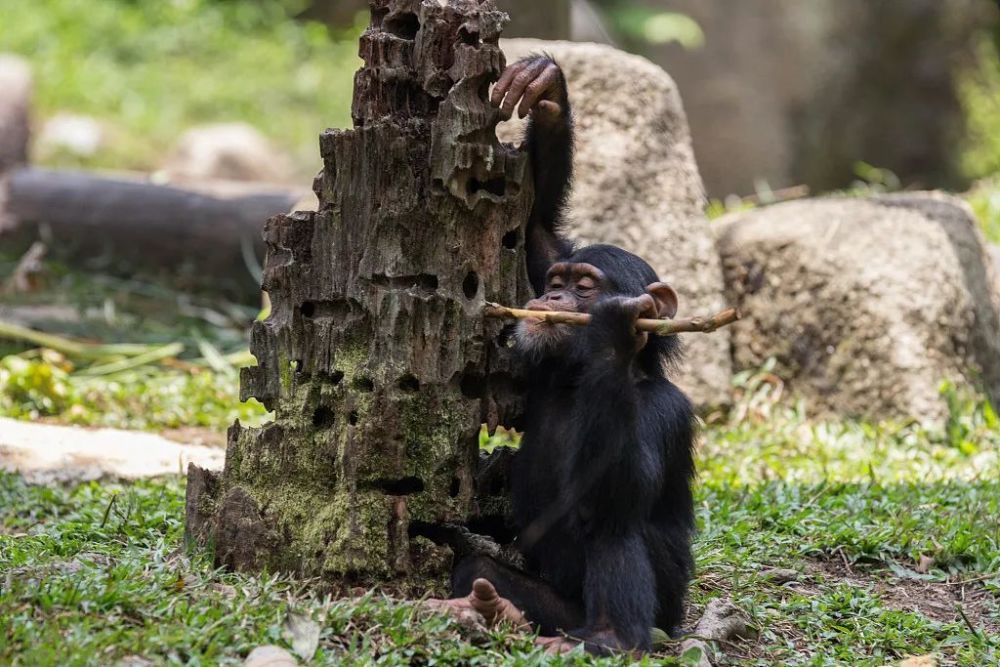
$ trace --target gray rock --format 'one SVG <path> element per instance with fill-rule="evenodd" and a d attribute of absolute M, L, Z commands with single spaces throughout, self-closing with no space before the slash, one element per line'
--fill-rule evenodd
<path fill-rule="evenodd" d="M 1000 294 L 1000 245 L 989 243 L 988 246 L 988 253 L 991 259 L 993 272 L 992 273 L 992 281 L 996 292 Z"/>
<path fill-rule="evenodd" d="M 275 182 L 287 182 L 295 176 L 291 158 L 275 149 L 263 134 L 253 127 L 244 123 L 227 123 L 201 126 L 189 130 L 183 134 L 164 166 L 164 170 L 171 179 L 183 180 L 229 180 Z"/>
<path fill-rule="evenodd" d="M 33 87 L 30 67 L 25 59 L 9 54 L 0 54 L 0 132 L 0 175 L 14 166 L 26 163 L 28 158 L 28 144 L 30 129 L 30 116 Z"/>
<path fill-rule="evenodd" d="M 46 158 L 66 153 L 78 157 L 92 157 L 107 144 L 107 133 L 99 120 L 91 117 L 68 113 L 59 113 L 45 122 L 40 131 L 35 146 L 38 157 Z"/>
<path fill-rule="evenodd" d="M 603 45 L 516 39 L 501 42 L 509 63 L 532 52 L 550 52 L 566 73 L 574 108 L 577 131 L 574 188 L 570 204 L 570 235 L 582 242 L 601 242 L 617 244 L 645 258 L 680 293 L 680 316 L 711 314 L 724 308 L 720 267 L 709 226 L 703 214 L 703 189 L 692 151 L 689 129 L 677 88 L 668 74 L 649 61 Z M 677 377 L 679 383 L 699 405 L 715 405 L 728 403 L 731 372 L 728 330 L 721 330 L 709 335 L 693 334 L 684 337 L 688 360 Z M 515 124 L 499 129 L 504 140 L 515 140 L 523 130 Z"/>
<path fill-rule="evenodd" d="M 969 208 L 962 200 L 938 193 L 911 193 L 862 199 L 834 198 L 789 202 L 730 216 L 720 221 L 718 241 L 729 299 L 744 311 L 744 319 L 733 327 L 734 364 L 741 369 L 760 367 L 770 356 L 779 362 L 775 370 L 816 413 L 855 416 L 941 419 L 947 409 L 938 392 L 943 379 L 964 385 L 981 382 L 994 399 L 1000 398 L 1000 297 L 992 288 L 984 242 Z"/>
<path fill-rule="evenodd" d="M 13 167 L 27 163 L 30 132 L 30 117 L 33 88 L 30 66 L 23 58 L 9 54 L 0 54 L 0 136 L 0 233 L 13 228 L 16 223 L 15 218 L 6 211 L 8 194 L 4 174 Z"/>

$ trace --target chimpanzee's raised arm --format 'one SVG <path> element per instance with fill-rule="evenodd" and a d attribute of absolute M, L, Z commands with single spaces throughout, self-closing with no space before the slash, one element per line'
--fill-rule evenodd
<path fill-rule="evenodd" d="M 502 116 L 506 119 L 511 117 L 515 109 L 522 118 L 530 113 L 527 142 L 534 178 L 535 198 L 526 233 L 526 246 L 529 277 L 536 294 L 543 293 L 545 274 L 549 265 L 572 252 L 572 244 L 561 235 L 561 225 L 572 176 L 573 142 L 572 116 L 565 79 L 561 70 L 550 56 L 536 55 L 521 60 L 509 66 L 494 87 L 490 101 L 500 109 Z"/>

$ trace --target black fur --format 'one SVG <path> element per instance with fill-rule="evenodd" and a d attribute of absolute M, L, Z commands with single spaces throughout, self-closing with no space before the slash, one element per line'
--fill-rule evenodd
<path fill-rule="evenodd" d="M 527 394 L 523 440 L 512 469 L 513 522 L 518 532 L 517 547 L 527 559 L 527 571 L 518 571 L 481 555 L 460 561 L 453 574 L 454 595 L 467 595 L 476 577 L 491 579 L 501 596 L 510 598 L 546 635 L 561 630 L 587 641 L 587 648 L 600 653 L 604 647 L 648 649 L 653 625 L 673 633 L 682 622 L 684 599 L 693 566 L 690 545 L 694 524 L 692 495 L 694 418 L 689 400 L 666 377 L 665 367 L 678 353 L 676 338 L 651 336 L 638 353 L 627 298 L 641 295 L 659 277 L 645 261 L 619 248 L 603 244 L 576 249 L 559 233 L 571 172 L 572 123 L 566 113 L 562 125 L 530 127 L 529 142 L 535 176 L 536 198 L 528 229 L 530 275 L 537 294 L 543 293 L 545 271 L 556 260 L 590 263 L 603 271 L 609 282 L 591 309 L 591 325 L 571 329 L 560 352 L 525 356 Z"/>

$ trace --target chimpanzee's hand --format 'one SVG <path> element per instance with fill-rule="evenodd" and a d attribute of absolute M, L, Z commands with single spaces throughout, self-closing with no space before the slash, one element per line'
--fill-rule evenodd
<path fill-rule="evenodd" d="M 648 333 L 637 331 L 636 323 L 639 318 L 657 318 L 656 302 L 650 293 L 635 297 L 609 297 L 597 302 L 590 310 L 591 322 L 585 327 L 591 354 L 604 358 L 611 354 L 622 360 L 631 360 L 635 354 L 644 348 L 648 339 Z"/>
<path fill-rule="evenodd" d="M 500 109 L 503 120 L 509 119 L 519 101 L 518 114 L 522 119 L 531 111 L 536 122 L 550 122 L 559 119 L 564 110 L 566 98 L 566 85 L 561 69 L 552 59 L 546 56 L 531 56 L 508 66 L 494 86 L 491 96 L 491 103 Z"/>

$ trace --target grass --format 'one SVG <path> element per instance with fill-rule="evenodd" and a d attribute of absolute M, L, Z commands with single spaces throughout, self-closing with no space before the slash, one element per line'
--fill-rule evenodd
<path fill-rule="evenodd" d="M 0 13 L 0 50 L 20 54 L 29 59 L 35 73 L 38 114 L 45 118 L 63 110 L 95 117 L 108 127 L 109 142 L 95 156 L 53 155 L 47 159 L 60 165 L 144 170 L 158 167 L 180 133 L 198 123 L 240 121 L 249 122 L 294 155 L 304 178 L 315 173 L 317 134 L 322 128 L 348 126 L 353 73 L 359 66 L 356 38 L 361 25 L 332 35 L 322 24 L 290 21 L 288 1 L 227 2 L 218 0 L 45 0 L 4 0 Z"/>
<path fill-rule="evenodd" d="M 697 575 L 691 594 L 692 619 L 711 598 L 726 594 L 747 614 L 758 636 L 726 648 L 725 665 L 884 665 L 909 655 L 934 654 L 947 664 L 994 665 L 1000 658 L 1000 443 L 995 414 L 986 403 L 952 396 L 953 418 L 938 430 L 913 424 L 811 423 L 790 407 L 767 401 L 767 383 L 744 377 L 746 394 L 735 417 L 706 426 L 699 456 Z M 309 664 L 620 664 L 624 661 L 574 656 L 553 660 L 536 653 L 527 639 L 499 631 L 482 636 L 374 591 L 359 591 L 355 598 L 330 599 L 318 583 L 273 575 L 249 576 L 215 571 L 202 555 L 183 550 L 183 481 L 173 478 L 125 485 L 90 483 L 72 487 L 28 487 L 14 476 L 0 475 L 0 663 L 24 665 L 106 664 L 139 655 L 157 664 L 238 664 L 256 644 L 290 645 L 289 618 L 308 617 L 320 626 L 320 643 Z M 775 567 L 795 569 L 791 582 L 771 581 L 769 573 Z"/>
<path fill-rule="evenodd" d="M 995 664 L 1000 654 L 1000 420 L 989 404 L 943 385 L 952 416 L 938 428 L 912 423 L 812 422 L 795 405 L 780 401 L 780 383 L 767 368 L 737 377 L 738 404 L 730 414 L 708 416 L 699 453 L 697 577 L 691 588 L 691 623 L 711 598 L 727 595 L 745 612 L 758 634 L 755 639 L 726 647 L 725 665 L 884 665 L 911 654 L 936 654 L 948 664 Z M 182 479 L 45 488 L 27 486 L 15 476 L 1 475 L 0 488 L 0 664 L 37 665 L 109 664 L 137 655 L 158 664 L 239 664 L 254 646 L 271 642 L 289 646 L 288 619 L 306 616 L 319 624 L 321 641 L 309 664 L 617 664 L 623 662 L 575 656 L 551 661 L 534 650 L 529 640 L 500 631 L 480 636 L 372 590 L 352 598 L 330 599 L 321 583 L 274 575 L 249 576 L 215 571 L 203 556 L 183 549 L 184 488 Z M 143 284 L 75 273 L 54 266 L 47 291 L 13 298 L 12 307 L 75 306 L 78 319 L 49 325 L 50 332 L 107 344 L 178 345 L 184 349 L 174 357 L 103 375 L 88 375 L 98 361 L 8 341 L 0 355 L 0 416 L 153 429 L 199 425 L 222 431 L 236 416 L 247 422 L 266 418 L 260 405 L 238 403 L 236 372 L 215 357 L 240 350 L 253 312 Z M 773 581 L 768 573 L 776 566 L 796 571 L 791 582 Z M 506 444 L 503 437 L 483 441 L 484 449 Z M 219 355 L 205 355 L 206 344 Z"/>
<path fill-rule="evenodd" d="M 0 310 L 0 416 L 27 419 L 46 419 L 81 425 L 142 429 L 159 429 L 197 426 L 223 430 L 237 418 L 246 423 L 257 424 L 267 416 L 262 405 L 253 400 L 243 404 L 238 401 L 238 366 L 254 363 L 246 348 L 246 328 L 257 313 L 255 309 L 203 298 L 163 286 L 76 271 L 51 263 L 46 266 L 48 285 L 37 294 L 5 294 Z M 19 313 L 43 313 L 31 326 L 56 337 L 56 341 L 44 343 L 56 349 L 36 349 L 34 343 L 9 335 L 10 323 L 4 319 Z M 10 275 L 17 259 L 0 253 L 0 276 Z M 44 320 L 45 313 L 59 313 L 61 318 Z"/>

